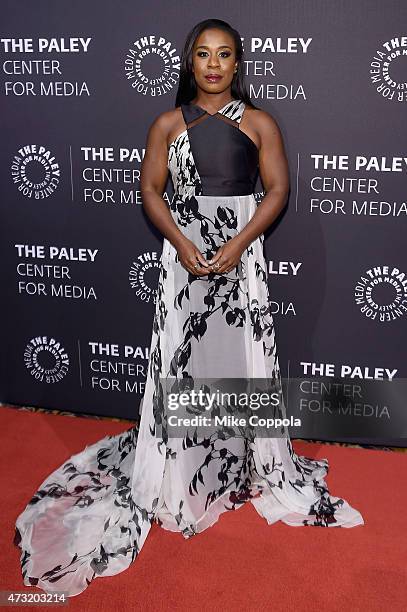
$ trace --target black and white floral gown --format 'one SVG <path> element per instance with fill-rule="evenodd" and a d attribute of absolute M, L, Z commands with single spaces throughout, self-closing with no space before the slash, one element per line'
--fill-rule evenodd
<path fill-rule="evenodd" d="M 94 578 L 114 575 L 126 569 L 136 559 L 154 520 L 165 529 L 181 532 L 186 539 L 216 523 L 221 513 L 238 508 L 249 500 L 270 525 L 279 520 L 289 525 L 303 525 L 352 527 L 363 523 L 362 515 L 343 499 L 331 496 L 324 480 L 329 467 L 326 459 L 314 460 L 296 455 L 288 436 L 272 437 L 212 435 L 204 438 L 169 438 L 163 415 L 162 378 L 239 377 L 281 379 L 267 283 L 267 271 L 261 234 L 243 253 L 239 265 L 226 274 L 210 273 L 203 277 L 192 275 L 181 265 L 174 246 L 164 238 L 145 392 L 141 404 L 140 428 L 132 427 L 118 435 L 108 436 L 71 457 L 44 480 L 16 521 L 15 544 L 21 547 L 21 562 L 24 584 L 37 586 L 47 592 L 66 591 L 71 596 L 81 593 Z M 209 260 L 221 245 L 242 230 L 254 214 L 257 204 L 253 193 L 258 175 L 258 150 L 255 144 L 239 127 L 246 104 L 241 100 L 232 100 L 213 115 L 193 103 L 180 105 L 187 128 L 169 145 L 168 164 L 175 191 L 170 207 L 174 219 L 184 234 L 188 236 Z"/>

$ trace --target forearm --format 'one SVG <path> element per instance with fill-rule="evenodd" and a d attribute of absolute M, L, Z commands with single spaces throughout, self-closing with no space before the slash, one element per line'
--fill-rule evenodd
<path fill-rule="evenodd" d="M 147 215 L 157 229 L 172 243 L 176 249 L 183 240 L 187 240 L 185 236 L 180 230 L 172 217 L 170 209 L 162 197 L 155 190 L 142 190 L 142 197 L 143 207 Z"/>
<path fill-rule="evenodd" d="M 264 233 L 268 227 L 272 224 L 286 204 L 288 193 L 286 189 L 277 188 L 275 189 L 272 188 L 266 193 L 261 202 L 257 207 L 256 211 L 251 219 L 242 230 L 235 238 L 241 244 L 243 249 L 246 249 L 259 235 Z"/>

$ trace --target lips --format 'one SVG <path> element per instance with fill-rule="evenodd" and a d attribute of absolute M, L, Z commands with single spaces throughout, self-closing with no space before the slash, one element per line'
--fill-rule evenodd
<path fill-rule="evenodd" d="M 219 75 L 214 74 L 210 74 L 205 76 L 205 79 L 212 82 L 218 82 L 222 77 Z"/>

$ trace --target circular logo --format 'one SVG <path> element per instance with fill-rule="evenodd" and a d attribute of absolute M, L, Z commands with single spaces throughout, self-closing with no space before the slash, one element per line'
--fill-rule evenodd
<path fill-rule="evenodd" d="M 53 154 L 44 146 L 35 144 L 31 144 L 20 148 L 14 157 L 11 168 L 12 174 L 12 180 L 16 184 L 18 189 L 24 196 L 37 200 L 46 198 L 53 194 L 60 182 L 60 167 Z"/>
<path fill-rule="evenodd" d="M 133 42 L 125 57 L 124 64 L 125 75 L 132 88 L 143 95 L 157 97 L 172 91 L 179 79 L 180 65 L 180 58 L 175 47 L 170 41 L 163 37 L 158 37 L 154 35 L 141 37 Z"/>
<path fill-rule="evenodd" d="M 161 259 L 159 253 L 155 252 L 145 252 L 138 256 L 136 260 L 132 263 L 129 275 L 130 286 L 134 291 L 135 295 L 142 301 L 149 303 L 151 301 L 155 303 L 157 293 L 158 279 L 161 266 Z"/>
<path fill-rule="evenodd" d="M 24 352 L 24 362 L 31 375 L 39 382 L 52 383 L 56 383 L 62 380 L 66 375 L 69 369 L 69 357 L 66 351 L 59 341 L 54 338 L 45 336 L 36 336 L 30 340 Z"/>
<path fill-rule="evenodd" d="M 407 40 L 407 36 L 395 37 L 388 41 L 384 42 L 376 52 L 370 63 L 370 78 L 372 83 L 376 89 L 384 98 L 398 102 L 407 102 L 407 89 L 405 75 L 406 70 Z"/>
<path fill-rule="evenodd" d="M 378 266 L 368 270 L 361 276 L 356 285 L 354 295 L 356 304 L 360 307 L 360 310 L 367 318 L 381 322 L 386 322 L 398 319 L 406 313 L 407 307 L 407 278 L 405 273 L 394 267 L 384 266 Z"/>

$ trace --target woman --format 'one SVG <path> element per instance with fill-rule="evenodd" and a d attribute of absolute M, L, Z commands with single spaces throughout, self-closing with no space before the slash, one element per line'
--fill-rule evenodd
<path fill-rule="evenodd" d="M 45 480 L 16 522 L 15 544 L 20 545 L 24 584 L 37 586 L 48 592 L 65 590 L 70 597 L 81 593 L 95 577 L 117 574 L 130 566 L 143 545 L 153 521 L 188 538 L 215 523 L 222 512 L 237 508 L 249 500 L 269 524 L 281 520 L 290 525 L 353 526 L 363 523 L 363 517 L 344 500 L 330 495 L 324 480 L 329 462 L 296 456 L 285 428 L 272 437 L 253 428 L 218 427 L 206 430 L 171 430 L 166 392 L 197 388 L 202 378 L 209 389 L 215 380 L 265 380 L 281 391 L 281 379 L 268 292 L 267 269 L 263 252 L 263 234 L 284 207 L 289 189 L 288 166 L 280 130 L 275 120 L 250 102 L 243 79 L 243 56 L 240 35 L 224 21 L 212 19 L 197 24 L 188 36 L 183 53 L 181 74 L 175 110 L 163 112 L 150 127 L 141 175 L 142 204 L 151 220 L 164 236 L 146 385 L 141 407 L 140 425 L 115 436 L 108 436 L 73 456 Z M 169 171 L 176 190 L 169 208 L 162 197 Z M 266 193 L 257 207 L 253 193 L 259 171 Z M 235 417 L 237 406 L 226 405 L 226 414 Z M 285 415 L 282 400 L 276 414 Z M 206 409 L 201 406 L 194 413 L 201 416 Z"/>

